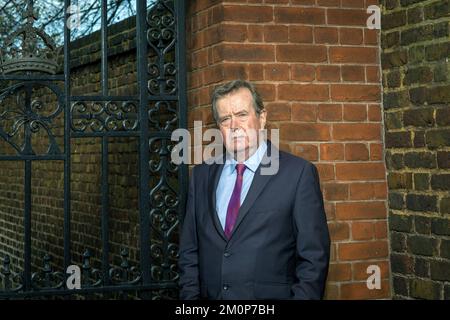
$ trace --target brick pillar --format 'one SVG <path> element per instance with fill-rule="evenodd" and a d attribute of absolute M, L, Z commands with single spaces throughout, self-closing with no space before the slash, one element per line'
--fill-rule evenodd
<path fill-rule="evenodd" d="M 210 106 L 210 91 L 218 84 L 237 78 L 251 80 L 261 92 L 267 109 L 270 127 L 280 129 L 280 148 L 314 162 L 319 170 L 332 240 L 332 258 L 326 296 L 331 299 L 390 298 L 387 230 L 386 181 L 382 139 L 381 93 L 378 32 L 366 29 L 366 7 L 377 2 L 370 0 L 253 0 L 215 1 L 197 0 L 189 2 L 187 29 L 188 43 L 188 76 L 189 126 L 193 126 L 193 120 L 202 120 L 212 125 Z M 366 286 L 368 265 L 378 265 L 381 270 L 381 290 L 369 290 Z"/>
<path fill-rule="evenodd" d="M 393 279 L 393 295 L 397 298 L 450 299 L 450 191 L 450 75 L 450 42 L 449 38 L 450 10 L 449 0 L 428 1 L 400 0 L 384 0 L 382 45 L 383 49 L 382 63 L 384 88 L 384 111 L 386 134 L 386 160 L 388 171 L 389 199 L 389 224 L 391 244 L 391 263 Z"/>

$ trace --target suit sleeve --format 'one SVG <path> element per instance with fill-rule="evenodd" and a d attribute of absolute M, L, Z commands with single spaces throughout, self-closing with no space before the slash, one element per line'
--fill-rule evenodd
<path fill-rule="evenodd" d="M 199 299 L 200 292 L 199 285 L 198 254 L 198 244 L 196 223 L 195 202 L 195 178 L 194 171 L 193 169 L 190 180 L 186 210 L 183 224 L 181 229 L 180 244 L 180 254 L 179 258 L 180 278 L 179 284 L 180 288 L 180 299 L 185 300 L 192 300 Z"/>
<path fill-rule="evenodd" d="M 294 294 L 293 299 L 321 299 L 323 298 L 328 269 L 330 254 L 330 240 L 319 179 L 317 168 L 312 163 L 308 162 L 304 168 L 297 186 L 296 197 L 293 210 L 294 226 L 296 233 L 297 259 L 296 273 L 297 281 L 292 288 Z"/>

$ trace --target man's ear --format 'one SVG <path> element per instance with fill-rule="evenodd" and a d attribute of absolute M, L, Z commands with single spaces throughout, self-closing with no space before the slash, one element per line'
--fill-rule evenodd
<path fill-rule="evenodd" d="M 259 117 L 261 129 L 265 129 L 266 122 L 266 118 L 267 114 L 266 109 L 262 109 L 259 115 Z"/>

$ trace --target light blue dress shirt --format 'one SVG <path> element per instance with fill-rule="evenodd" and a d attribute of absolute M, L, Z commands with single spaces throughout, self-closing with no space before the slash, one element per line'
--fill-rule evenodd
<path fill-rule="evenodd" d="M 227 212 L 228 204 L 232 195 L 237 175 L 235 166 L 236 168 L 237 161 L 231 157 L 227 157 L 220 177 L 216 191 L 216 208 L 223 230 L 225 227 L 226 218 Z M 246 166 L 243 177 L 243 181 L 240 199 L 240 205 L 244 201 L 253 180 L 254 175 L 267 149 L 267 145 L 264 140 L 260 145 L 255 153 L 244 162 Z"/>

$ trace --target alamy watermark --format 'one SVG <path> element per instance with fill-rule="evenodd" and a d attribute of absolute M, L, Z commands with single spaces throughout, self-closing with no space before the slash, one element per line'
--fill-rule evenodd
<path fill-rule="evenodd" d="M 229 136 L 223 137 L 222 133 L 219 129 L 213 128 L 208 129 L 203 132 L 203 128 L 202 121 L 194 121 L 194 137 L 193 141 L 189 130 L 180 128 L 173 131 L 170 140 L 178 142 L 171 151 L 171 160 L 175 165 L 186 164 L 199 164 L 203 162 L 207 164 L 224 164 L 226 158 L 222 153 L 224 144 L 233 150 L 238 149 L 238 145 L 245 139 L 249 143 L 260 143 L 267 140 L 268 129 L 253 130 L 253 129 L 230 131 Z M 266 155 L 261 161 L 261 175 L 274 175 L 278 172 L 279 166 L 279 153 L 278 149 L 279 143 L 279 129 L 270 129 L 270 142 Z M 243 162 L 248 156 L 244 150 L 233 151 L 227 150 L 230 154 L 233 153 L 235 159 L 239 162 Z M 211 142 L 204 147 L 202 142 Z M 191 155 L 193 149 L 193 157 Z"/>
<path fill-rule="evenodd" d="M 369 290 L 380 289 L 381 289 L 381 271 L 379 266 L 377 265 L 369 265 L 366 270 L 367 274 L 370 274 L 366 281 L 366 285 Z"/>

